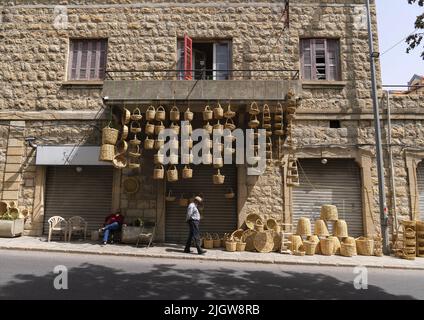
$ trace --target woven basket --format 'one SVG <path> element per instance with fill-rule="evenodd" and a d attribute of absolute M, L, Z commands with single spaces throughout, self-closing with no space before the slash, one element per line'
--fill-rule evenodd
<path fill-rule="evenodd" d="M 270 123 L 263 123 L 262 126 L 263 129 L 271 129 L 272 127 Z"/>
<path fill-rule="evenodd" d="M 193 169 L 192 169 L 188 166 L 187 165 L 183 168 L 182 173 L 182 178 L 185 179 L 191 179 L 193 176 Z"/>
<path fill-rule="evenodd" d="M 345 220 L 338 220 L 334 223 L 334 227 L 333 232 L 336 237 L 348 237 L 348 229 L 347 224 Z"/>
<path fill-rule="evenodd" d="M 172 194 L 172 190 L 169 190 L 167 196 L 166 195 L 165 200 L 168 202 L 172 202 L 176 200 L 176 197 Z"/>
<path fill-rule="evenodd" d="M 317 243 L 313 241 L 311 241 L 305 240 L 307 241 L 303 241 L 303 246 L 306 255 L 314 255 L 316 251 Z"/>
<path fill-rule="evenodd" d="M 203 241 L 203 247 L 206 249 L 213 249 L 214 247 L 214 240 L 211 238 L 205 238 Z"/>
<path fill-rule="evenodd" d="M 233 252 L 235 252 L 237 248 L 237 242 L 232 240 L 228 240 L 225 242 L 226 250 L 226 251 Z"/>
<path fill-rule="evenodd" d="M 272 251 L 275 252 L 280 251 L 282 240 L 280 232 L 276 232 L 273 230 L 267 230 L 272 233 L 274 244 Z"/>
<path fill-rule="evenodd" d="M 291 250 L 294 251 L 299 251 L 303 244 L 303 243 L 302 239 L 300 235 L 293 235 L 290 237 L 291 243 Z"/>
<path fill-rule="evenodd" d="M 125 154 L 127 152 L 128 148 L 128 143 L 124 140 L 120 140 L 117 142 L 116 149 L 116 153 L 119 154 Z"/>
<path fill-rule="evenodd" d="M 9 209 L 8 203 L 4 201 L 1 201 L 0 204 L 0 215 L 6 214 L 8 211 L 8 207 Z"/>
<path fill-rule="evenodd" d="M 162 179 L 164 179 L 164 169 L 163 165 L 158 165 L 154 168 L 153 173 L 153 179 L 157 180 Z"/>
<path fill-rule="evenodd" d="M 113 161 L 113 160 L 115 156 L 115 146 L 113 145 L 107 144 L 103 144 L 100 149 L 99 160 L 102 161 Z"/>
<path fill-rule="evenodd" d="M 337 221 L 338 219 L 338 214 L 337 207 L 333 205 L 322 205 L 320 213 L 320 217 L 322 220 L 329 221 Z"/>
<path fill-rule="evenodd" d="M 257 219 L 257 221 L 255 223 L 255 228 L 254 226 L 255 231 L 259 232 L 263 232 L 265 228 L 265 227 L 261 219 Z"/>
<path fill-rule="evenodd" d="M 190 153 L 185 153 L 181 155 L 181 163 L 184 164 L 188 164 L 193 163 L 193 159 L 194 159 L 193 155 L 190 151 Z"/>
<path fill-rule="evenodd" d="M 316 235 L 311 235 L 313 236 L 308 236 L 307 239 L 308 241 L 316 243 L 316 245 L 315 254 L 321 254 L 320 247 L 319 242 L 320 244 L 320 240 L 318 236 Z"/>
<path fill-rule="evenodd" d="M 256 115 L 260 113 L 259 107 L 258 106 L 256 102 L 252 102 L 252 104 L 250 106 L 249 110 L 249 114 L 254 115 Z"/>
<path fill-rule="evenodd" d="M 227 193 L 225 193 L 224 197 L 227 199 L 233 199 L 235 196 L 235 194 L 232 188 L 228 189 Z"/>
<path fill-rule="evenodd" d="M 133 169 L 140 168 L 140 163 L 134 158 L 130 158 L 127 164 L 128 168 Z"/>
<path fill-rule="evenodd" d="M 172 129 L 178 137 L 179 133 L 180 135 L 180 127 L 177 123 L 173 122 L 172 124 L 171 122 L 170 129 Z"/>
<path fill-rule="evenodd" d="M 225 180 L 225 176 L 220 174 L 220 169 L 217 169 L 217 174 L 213 175 L 213 184 L 224 184 Z"/>
<path fill-rule="evenodd" d="M 270 218 L 266 220 L 266 228 L 269 230 L 273 230 L 278 232 L 278 230 L 277 230 L 279 226 L 278 225 L 277 221 L 275 219 L 271 218 Z"/>
<path fill-rule="evenodd" d="M 178 181 L 178 171 L 175 166 L 176 165 L 172 165 L 167 171 L 167 181 L 169 182 L 173 182 Z"/>
<path fill-rule="evenodd" d="M 254 239 L 257 233 L 256 231 L 248 229 L 243 232 L 243 240 L 246 244 L 246 246 L 245 250 L 248 251 L 255 251 L 254 243 Z"/>
<path fill-rule="evenodd" d="M 208 121 L 213 119 L 213 112 L 209 106 L 208 104 L 203 111 L 203 119 L 204 121 Z"/>
<path fill-rule="evenodd" d="M 130 132 L 136 134 L 141 132 L 141 125 L 136 121 L 132 121 L 130 125 Z"/>
<path fill-rule="evenodd" d="M 372 256 L 374 251 L 374 240 L 369 238 L 363 237 L 358 237 L 360 238 L 356 238 L 356 243 L 357 253 L 360 255 L 368 256 Z"/>
<path fill-rule="evenodd" d="M 182 128 L 183 133 L 189 135 L 193 134 L 192 133 L 192 129 L 193 131 L 192 125 L 189 123 L 185 123 Z"/>
<path fill-rule="evenodd" d="M 124 140 L 127 139 L 129 131 L 129 129 L 127 125 L 123 125 L 122 127 L 122 131 L 121 134 L 120 139 Z"/>
<path fill-rule="evenodd" d="M 416 221 L 402 220 L 401 223 L 405 228 L 411 228 L 415 230 L 416 226 Z"/>
<path fill-rule="evenodd" d="M 340 250 L 341 244 L 339 239 L 335 236 L 331 236 L 327 238 L 331 240 L 334 242 L 333 253 L 334 254 L 340 254 Z"/>
<path fill-rule="evenodd" d="M 329 236 L 329 232 L 324 220 L 320 220 L 320 219 L 315 221 L 314 230 L 314 234 L 320 236 Z"/>
<path fill-rule="evenodd" d="M 222 157 L 213 157 L 213 167 L 216 168 L 222 168 L 224 165 L 224 161 Z"/>
<path fill-rule="evenodd" d="M 263 109 L 263 121 L 269 122 L 270 120 L 271 122 L 271 114 L 269 106 L 266 104 L 264 104 Z"/>
<path fill-rule="evenodd" d="M 416 231 L 414 229 L 410 228 L 406 228 L 406 230 L 404 232 L 404 236 L 407 238 L 416 238 Z"/>
<path fill-rule="evenodd" d="M 236 251 L 245 251 L 246 247 L 246 243 L 244 242 L 236 242 Z"/>
<path fill-rule="evenodd" d="M 416 231 L 420 232 L 418 231 L 420 231 L 424 232 L 424 221 L 417 220 L 416 223 Z"/>
<path fill-rule="evenodd" d="M 308 236 L 312 234 L 311 229 L 311 224 L 310 219 L 305 217 L 300 217 L 297 224 L 297 230 L 296 234 L 304 236 Z"/>
<path fill-rule="evenodd" d="M 125 108 L 123 108 L 122 113 L 121 123 L 124 125 L 128 124 L 130 120 L 131 114 L 129 110 Z"/>
<path fill-rule="evenodd" d="M 221 246 L 221 239 L 220 239 L 218 234 L 216 232 L 213 236 L 213 247 L 216 248 L 220 248 Z"/>
<path fill-rule="evenodd" d="M 274 134 L 278 136 L 283 136 L 284 134 L 284 130 L 274 130 Z"/>
<path fill-rule="evenodd" d="M 156 112 L 154 107 L 153 106 L 149 106 L 146 111 L 146 120 L 148 121 L 152 121 L 156 118 L 155 117 Z"/>
<path fill-rule="evenodd" d="M 238 229 L 234 231 L 230 236 L 230 238 L 236 241 L 241 241 L 243 237 L 244 231 L 243 229 Z"/>
<path fill-rule="evenodd" d="M 179 121 L 180 119 L 180 111 L 178 107 L 177 106 L 173 106 L 170 111 L 170 120 L 173 121 Z"/>
<path fill-rule="evenodd" d="M 192 121 L 194 117 L 194 115 L 192 111 L 191 112 L 190 108 L 187 108 L 184 114 L 184 120 L 187 121 Z"/>
<path fill-rule="evenodd" d="M 228 104 L 227 111 L 224 112 L 224 117 L 228 119 L 233 118 L 236 114 L 237 113 L 231 110 L 231 106 L 232 105 Z"/>
<path fill-rule="evenodd" d="M 129 141 L 129 144 L 134 146 L 138 146 L 142 143 L 141 142 L 137 137 L 137 135 L 134 135 L 134 138 Z"/>
<path fill-rule="evenodd" d="M 330 256 L 334 254 L 334 243 L 333 239 L 325 238 L 324 238 L 320 240 L 320 250 L 322 255 L 325 255 Z"/>
<path fill-rule="evenodd" d="M 206 153 L 202 155 L 202 160 L 203 164 L 208 165 L 212 164 L 212 162 L 213 158 L 211 153 Z"/>
<path fill-rule="evenodd" d="M 12 201 L 14 200 L 10 201 L 9 202 L 9 209 L 17 208 L 18 206 L 18 205 L 17 201 Z"/>
<path fill-rule="evenodd" d="M 268 231 L 263 231 L 265 232 L 257 232 L 254 239 L 254 246 L 256 250 L 257 251 L 263 253 L 267 253 L 272 251 L 274 247 L 274 239 L 272 233 Z"/>
<path fill-rule="evenodd" d="M 155 119 L 158 121 L 165 121 L 166 117 L 166 113 L 164 108 L 162 107 L 164 106 L 159 106 L 156 110 Z"/>
<path fill-rule="evenodd" d="M 258 214 L 253 213 L 249 214 L 248 214 L 245 220 L 246 227 L 252 230 L 254 229 L 256 222 L 258 219 L 262 219 L 261 218 Z"/>
<path fill-rule="evenodd" d="M 145 134 L 148 135 L 153 135 L 155 131 L 155 125 L 151 123 L 147 122 L 145 126 Z"/>
<path fill-rule="evenodd" d="M 146 139 L 144 141 L 144 149 L 146 150 L 150 150 L 154 149 L 154 144 L 155 140 L 153 139 L 148 138 L 150 137 L 146 137 Z"/>
<path fill-rule="evenodd" d="M 160 150 L 163 145 L 164 145 L 165 141 L 162 139 L 157 139 L 155 140 L 154 141 L 154 149 L 159 150 Z"/>
<path fill-rule="evenodd" d="M 185 207 L 188 206 L 189 200 L 182 195 L 181 196 L 179 200 L 179 202 L 178 202 L 181 207 Z"/>
<path fill-rule="evenodd" d="M 212 134 L 213 132 L 213 126 L 209 124 L 211 123 L 207 122 L 203 127 L 204 131 L 205 129 L 208 134 Z"/>
<path fill-rule="evenodd" d="M 108 144 L 115 145 L 117 141 L 119 133 L 119 131 L 115 129 L 110 127 L 110 123 L 108 126 L 102 129 L 102 144 Z"/>
<path fill-rule="evenodd" d="M 214 118 L 218 120 L 223 118 L 224 114 L 224 110 L 219 103 L 218 103 L 216 107 L 213 110 L 213 112 Z"/>
<path fill-rule="evenodd" d="M 115 168 L 120 169 L 122 169 L 126 167 L 128 163 L 126 158 L 125 157 L 121 155 L 116 155 L 118 156 L 115 156 L 112 162 Z"/>
<path fill-rule="evenodd" d="M 233 131 L 236 127 L 233 120 L 230 118 L 228 118 L 225 123 L 224 126 L 225 129 L 230 129 L 228 130 Z"/>
<path fill-rule="evenodd" d="M 153 159 L 154 157 L 154 164 L 159 165 L 165 164 L 164 163 L 164 155 L 161 153 L 156 153 L 158 154 L 154 154 Z"/>
<path fill-rule="evenodd" d="M 137 145 L 132 145 L 132 147 L 131 147 L 129 152 L 128 153 L 129 156 L 135 158 L 139 158 L 141 156 L 140 147 Z"/>
<path fill-rule="evenodd" d="M 158 135 L 163 131 L 165 130 L 165 126 L 164 126 L 162 121 L 159 123 L 161 124 L 155 125 L 154 129 L 154 133 L 157 135 Z"/>
<path fill-rule="evenodd" d="M 139 182 L 137 178 L 133 177 L 129 177 L 125 179 L 123 183 L 123 187 L 124 191 L 128 194 L 134 194 L 138 192 L 139 188 Z"/>
<path fill-rule="evenodd" d="M 279 114 L 275 114 L 277 115 L 274 115 L 274 121 L 279 122 L 281 122 L 283 120 L 283 116 Z"/>
<path fill-rule="evenodd" d="M 213 133 L 216 135 L 223 135 L 223 132 L 224 126 L 220 123 L 219 119 L 216 124 L 213 125 Z"/>
<path fill-rule="evenodd" d="M 250 120 L 248 124 L 249 127 L 253 129 L 257 128 L 258 127 L 260 123 L 259 120 L 258 120 L 256 115 L 252 115 Z"/>
<path fill-rule="evenodd" d="M 356 255 L 356 245 L 352 244 L 341 243 L 340 251 L 340 255 L 348 257 L 352 257 L 352 256 Z"/>
<path fill-rule="evenodd" d="M 132 113 L 130 118 L 134 121 L 138 121 L 142 120 L 142 117 L 141 112 L 139 108 L 135 108 Z"/>

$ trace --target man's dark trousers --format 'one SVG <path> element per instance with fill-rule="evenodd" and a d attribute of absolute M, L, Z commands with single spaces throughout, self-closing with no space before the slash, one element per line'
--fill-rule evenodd
<path fill-rule="evenodd" d="M 202 250 L 200 246 L 200 238 L 199 225 L 199 221 L 197 220 L 189 220 L 188 222 L 190 231 L 189 232 L 189 236 L 186 243 L 185 250 L 187 252 L 191 251 L 190 250 L 192 239 L 194 238 L 196 249 L 197 247 L 198 253 L 202 252 Z"/>

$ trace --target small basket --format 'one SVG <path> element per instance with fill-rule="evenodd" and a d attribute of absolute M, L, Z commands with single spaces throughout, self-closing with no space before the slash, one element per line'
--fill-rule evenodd
<path fill-rule="evenodd" d="M 164 179 L 164 169 L 163 165 L 158 165 L 154 168 L 153 173 L 153 179 L 157 180 Z"/>
<path fill-rule="evenodd" d="M 187 121 L 192 121 L 194 117 L 194 115 L 192 111 L 190 111 L 190 107 L 189 109 L 188 107 L 184 114 L 184 119 Z"/>
<path fill-rule="evenodd" d="M 154 129 L 154 133 L 157 135 L 159 135 L 164 129 L 165 131 L 165 126 L 164 126 L 162 121 L 159 123 L 161 124 L 155 125 Z"/>
<path fill-rule="evenodd" d="M 225 111 L 224 116 L 225 118 L 229 119 L 233 118 L 236 114 L 235 112 L 231 110 L 231 106 L 232 105 L 228 104 L 227 111 Z"/>
<path fill-rule="evenodd" d="M 226 251 L 233 252 L 235 252 L 237 249 L 237 242 L 233 240 L 228 240 L 225 242 L 226 250 Z"/>
<path fill-rule="evenodd" d="M 192 169 L 188 166 L 187 165 L 183 168 L 182 173 L 182 178 L 185 179 L 191 179 L 193 176 L 193 169 Z"/>
<path fill-rule="evenodd" d="M 148 138 L 150 137 L 146 137 L 146 139 L 144 141 L 144 149 L 146 150 L 150 150 L 154 149 L 154 144 L 155 140 L 153 139 Z"/>
<path fill-rule="evenodd" d="M 129 141 L 129 144 L 133 146 L 138 146 L 142 143 L 141 142 L 137 137 L 137 135 L 134 135 L 134 138 Z"/>
<path fill-rule="evenodd" d="M 220 123 L 219 119 L 215 125 L 213 125 L 213 133 L 217 135 L 223 135 L 223 132 L 224 126 Z"/>
<path fill-rule="evenodd" d="M 210 234 L 206 234 L 206 235 L 203 241 L 203 247 L 206 249 L 213 249 L 214 247 L 214 242 L 212 236 Z"/>
<path fill-rule="evenodd" d="M 225 176 L 220 174 L 220 169 L 218 169 L 217 172 L 217 174 L 213 175 L 213 184 L 224 184 L 225 178 Z"/>
<path fill-rule="evenodd" d="M 274 121 L 277 122 L 282 122 L 283 120 L 283 115 L 279 114 L 275 114 L 274 117 Z"/>
<path fill-rule="evenodd" d="M 115 146 L 113 145 L 107 144 L 103 144 L 100 149 L 99 160 L 102 161 L 113 161 L 113 160 L 115 156 Z"/>
<path fill-rule="evenodd" d="M 224 114 L 224 111 L 220 104 L 218 103 L 216 107 L 213 110 L 213 112 L 214 118 L 218 120 L 223 118 Z"/>
<path fill-rule="evenodd" d="M 154 149 L 159 150 L 162 148 L 165 142 L 163 139 L 157 139 L 155 140 L 154 141 Z"/>
<path fill-rule="evenodd" d="M 250 128 L 254 129 L 258 127 L 260 123 L 259 120 L 258 120 L 256 115 L 252 115 L 250 120 L 248 124 Z"/>
<path fill-rule="evenodd" d="M 226 129 L 230 129 L 228 130 L 233 131 L 236 127 L 233 120 L 231 118 L 227 118 L 226 123 L 225 121 L 224 128 Z"/>
<path fill-rule="evenodd" d="M 269 106 L 266 104 L 264 104 L 263 109 L 263 120 L 264 122 L 268 122 L 271 121 L 271 114 Z"/>
<path fill-rule="evenodd" d="M 130 121 L 131 114 L 129 110 L 127 108 L 123 108 L 122 113 L 121 121 L 122 125 L 125 125 L 129 123 Z"/>
<path fill-rule="evenodd" d="M 117 141 L 119 133 L 119 131 L 115 129 L 110 127 L 110 123 L 109 122 L 108 126 L 102 129 L 102 144 L 108 144 L 115 145 Z"/>
<path fill-rule="evenodd" d="M 272 127 L 273 126 L 269 123 L 263 123 L 262 126 L 263 129 L 271 129 Z"/>
<path fill-rule="evenodd" d="M 168 202 L 172 202 L 176 200 L 176 198 L 174 195 L 173 197 L 172 190 L 169 190 L 167 196 L 166 195 L 165 200 Z"/>
<path fill-rule="evenodd" d="M 416 238 L 416 231 L 414 229 L 410 228 L 406 228 L 406 230 L 404 232 L 404 236 L 407 238 Z"/>
<path fill-rule="evenodd" d="M 158 121 L 165 121 L 166 117 L 166 113 L 164 108 L 162 107 L 164 106 L 159 106 L 156 110 L 155 119 Z"/>
<path fill-rule="evenodd" d="M 220 248 L 221 246 L 221 242 L 222 242 L 217 233 L 216 232 L 213 236 L 213 248 Z"/>
<path fill-rule="evenodd" d="M 125 157 L 121 155 L 116 155 L 118 156 L 115 156 L 112 162 L 115 168 L 120 169 L 122 169 L 126 167 L 128 163 L 126 158 Z"/>
<path fill-rule="evenodd" d="M 154 107 L 153 106 L 149 106 L 146 111 L 146 120 L 148 121 L 152 121 L 156 118 L 155 117 L 156 112 Z"/>
<path fill-rule="evenodd" d="M 210 108 L 208 104 L 203 111 L 203 119 L 204 121 L 208 121 L 213 119 L 213 112 Z"/>
<path fill-rule="evenodd" d="M 189 200 L 182 195 L 180 196 L 182 197 L 180 197 L 178 202 L 181 207 L 187 207 L 188 205 Z"/>
<path fill-rule="evenodd" d="M 235 194 L 232 188 L 231 188 L 229 189 L 228 189 L 227 193 L 224 194 L 226 195 L 224 195 L 226 199 L 233 199 L 235 196 Z"/>
<path fill-rule="evenodd" d="M 191 135 L 192 133 L 192 129 L 193 131 L 192 125 L 189 123 L 185 123 L 182 128 L 183 133 L 186 134 Z"/>
<path fill-rule="evenodd" d="M 297 224 L 297 230 L 296 234 L 303 236 L 309 236 L 312 234 L 311 229 L 311 224 L 310 219 L 305 217 L 300 217 Z"/>
<path fill-rule="evenodd" d="M 359 255 L 370 256 L 372 256 L 374 252 L 374 240 L 369 238 L 363 237 L 358 237 L 360 238 L 356 238 L 356 242 L 357 252 Z"/>
<path fill-rule="evenodd" d="M 170 111 L 170 120 L 173 121 L 179 121 L 180 119 L 180 111 L 177 106 L 173 106 Z"/>
<path fill-rule="evenodd" d="M 246 242 L 236 242 L 236 251 L 245 251 L 246 247 Z"/>
<path fill-rule="evenodd" d="M 322 255 L 330 256 L 334 254 L 334 243 L 333 239 L 328 238 L 324 238 L 320 240 L 320 250 Z"/>
<path fill-rule="evenodd" d="M 222 168 L 224 166 L 224 162 L 223 158 L 219 156 L 220 157 L 213 157 L 213 167 L 216 168 Z"/>
<path fill-rule="evenodd" d="M 128 148 L 128 143 L 124 140 L 119 140 L 117 143 L 116 147 L 117 153 L 118 154 L 125 154 L 127 152 Z"/>
<path fill-rule="evenodd" d="M 208 134 L 212 134 L 213 132 L 213 126 L 209 124 L 211 123 L 207 122 L 203 127 L 204 131 L 205 129 Z"/>
<path fill-rule="evenodd" d="M 249 110 L 249 114 L 254 115 L 258 115 L 260 112 L 259 108 L 256 102 L 252 102 L 252 104 L 250 106 Z"/>
<path fill-rule="evenodd" d="M 175 138 L 174 138 L 168 143 L 170 144 L 170 148 L 173 149 L 178 149 L 179 147 L 179 140 Z"/>
<path fill-rule="evenodd" d="M 149 136 L 154 134 L 155 132 L 155 125 L 151 123 L 147 122 L 145 126 L 145 134 Z"/>
<path fill-rule="evenodd" d="M 185 153 L 181 155 L 181 163 L 184 164 L 189 164 L 193 163 L 194 157 L 192 153 L 191 152 L 189 153 Z"/>
<path fill-rule="evenodd" d="M 179 135 L 180 131 L 180 127 L 177 123 L 173 122 L 172 124 L 171 122 L 170 129 L 172 129 L 175 133 L 177 135 Z"/>
<path fill-rule="evenodd" d="M 171 166 L 167 171 L 167 181 L 169 182 L 173 182 L 178 181 L 178 171 L 175 166 L 176 165 L 171 165 Z"/>
<path fill-rule="evenodd" d="M 316 251 L 316 248 L 318 244 L 316 242 L 312 241 L 305 240 L 304 242 L 303 240 L 303 246 L 306 255 L 314 255 Z"/>
<path fill-rule="evenodd" d="M 129 129 L 127 125 L 123 125 L 122 127 L 122 131 L 121 134 L 120 139 L 124 140 L 127 139 L 129 133 Z"/>
<path fill-rule="evenodd" d="M 139 108 L 135 108 L 133 111 L 133 112 L 131 116 L 131 120 L 136 121 L 141 121 L 142 119 L 142 117 L 141 112 Z"/>

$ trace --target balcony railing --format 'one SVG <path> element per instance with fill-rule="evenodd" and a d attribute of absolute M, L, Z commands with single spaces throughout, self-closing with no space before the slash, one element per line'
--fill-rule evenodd
<path fill-rule="evenodd" d="M 126 70 L 110 70 L 106 71 L 106 79 L 109 80 L 299 80 L 299 70 L 287 69 L 233 69 L 229 70 L 217 69 L 203 69 L 181 70 L 155 70 L 134 70 L 130 71 Z"/>

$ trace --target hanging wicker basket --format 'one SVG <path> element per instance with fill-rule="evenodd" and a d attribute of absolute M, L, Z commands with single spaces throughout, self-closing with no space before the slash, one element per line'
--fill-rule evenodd
<path fill-rule="evenodd" d="M 176 165 L 171 165 L 171 166 L 167 171 L 167 181 L 170 182 L 174 182 L 178 181 L 178 171 L 175 166 Z"/>
<path fill-rule="evenodd" d="M 308 236 L 312 235 L 311 228 L 311 224 L 310 219 L 305 217 L 300 217 L 297 224 L 297 230 L 296 234 L 303 236 Z"/>
<path fill-rule="evenodd" d="M 330 256 L 334 254 L 334 243 L 333 239 L 325 238 L 324 238 L 320 240 L 320 250 L 322 255 L 325 255 Z"/>
<path fill-rule="evenodd" d="M 139 158 L 141 156 L 140 147 L 137 145 L 132 145 L 132 146 L 129 151 L 128 154 L 131 157 L 135 158 Z"/>
<path fill-rule="evenodd" d="M 125 125 L 129 123 L 130 121 L 131 114 L 129 110 L 125 108 L 123 108 L 122 112 L 122 116 L 121 121 L 122 125 Z"/>
<path fill-rule="evenodd" d="M 173 106 L 170 111 L 170 120 L 173 121 L 179 121 L 180 119 L 180 111 L 177 106 Z"/>
<path fill-rule="evenodd" d="M 217 174 L 213 175 L 213 183 L 216 184 L 224 184 L 225 178 L 225 176 L 220 174 L 220 169 L 217 169 Z"/>
<path fill-rule="evenodd" d="M 194 158 L 192 153 L 191 152 L 189 153 L 185 153 L 181 155 L 182 163 L 183 164 L 189 164 L 193 163 Z"/>
<path fill-rule="evenodd" d="M 182 178 L 185 179 L 191 179 L 193 176 L 193 169 L 186 165 L 183 169 L 182 172 Z"/>
<path fill-rule="evenodd" d="M 236 114 L 237 113 L 231 110 L 231 106 L 232 105 L 228 104 L 227 111 L 225 111 L 224 116 L 225 118 L 229 119 L 233 118 Z"/>
<path fill-rule="evenodd" d="M 159 150 L 164 146 L 165 141 L 162 139 L 157 139 L 155 140 L 154 141 L 154 149 Z"/>
<path fill-rule="evenodd" d="M 124 192 L 128 194 L 134 194 L 138 192 L 139 188 L 139 182 L 137 178 L 133 177 L 129 177 L 125 179 L 123 183 Z"/>
<path fill-rule="evenodd" d="M 218 120 L 223 118 L 224 114 L 224 111 L 220 104 L 218 103 L 216 107 L 213 110 L 213 112 L 214 118 Z"/>
<path fill-rule="evenodd" d="M 248 214 L 245 220 L 246 227 L 252 230 L 254 230 L 256 222 L 258 219 L 262 219 L 261 218 L 258 214 L 254 213 L 250 213 L 252 214 Z"/>
<path fill-rule="evenodd" d="M 182 207 L 187 207 L 189 202 L 189 201 L 186 197 L 185 199 L 183 193 L 179 199 L 179 205 Z"/>
<path fill-rule="evenodd" d="M 146 137 L 146 139 L 144 141 L 144 149 L 146 150 L 150 150 L 154 149 L 154 144 L 155 140 L 148 137 Z"/>
<path fill-rule="evenodd" d="M 166 195 L 165 200 L 168 202 L 172 202 L 176 200 L 176 197 L 172 194 L 172 190 L 169 190 L 167 196 Z"/>
<path fill-rule="evenodd" d="M 128 148 L 128 143 L 124 140 L 119 140 L 117 143 L 116 148 L 118 156 L 120 154 L 125 154 L 127 152 Z"/>
<path fill-rule="evenodd" d="M 159 165 L 165 164 L 164 163 L 164 156 L 163 154 L 158 152 L 156 155 L 155 153 L 153 157 L 154 159 L 154 164 Z"/>
<path fill-rule="evenodd" d="M 123 125 L 122 127 L 122 131 L 121 134 L 120 139 L 123 140 L 127 139 L 129 133 L 129 129 L 127 125 Z"/>
<path fill-rule="evenodd" d="M 209 124 L 211 123 L 207 122 L 203 127 L 204 130 L 206 130 L 207 134 L 212 134 L 213 132 L 213 126 Z"/>
<path fill-rule="evenodd" d="M 130 125 L 130 129 L 131 133 L 132 133 L 136 134 L 141 132 L 141 128 L 140 124 L 136 121 L 132 121 Z"/>
<path fill-rule="evenodd" d="M 224 127 L 220 122 L 219 119 L 215 125 L 213 125 L 213 134 L 216 135 L 223 135 L 223 131 Z"/>
<path fill-rule="evenodd" d="M 223 167 L 224 165 L 224 161 L 222 157 L 213 157 L 213 167 L 218 169 Z"/>
<path fill-rule="evenodd" d="M 348 229 L 347 224 L 345 220 L 337 220 L 334 224 L 333 232 L 335 236 L 340 237 L 344 237 L 342 238 L 348 237 Z"/>
<path fill-rule="evenodd" d="M 142 116 L 141 112 L 139 108 L 135 108 L 133 111 L 133 113 L 131 115 L 131 120 L 136 121 L 140 121 L 142 120 Z"/>
<path fill-rule="evenodd" d="M 263 122 L 267 122 L 271 121 L 271 114 L 269 106 L 266 103 L 263 107 Z"/>
<path fill-rule="evenodd" d="M 249 113 L 251 115 L 258 115 L 260 112 L 260 110 L 256 102 L 252 102 L 251 106 L 250 104 Z"/>
<path fill-rule="evenodd" d="M 154 107 L 153 106 L 149 106 L 146 111 L 146 120 L 148 121 L 152 121 L 156 118 L 155 117 L 156 112 Z"/>
<path fill-rule="evenodd" d="M 153 179 L 157 180 L 162 179 L 164 179 L 164 169 L 163 165 L 158 165 L 154 168 L 153 173 Z"/>
<path fill-rule="evenodd" d="M 192 134 L 193 128 L 191 124 L 187 122 L 183 124 L 182 130 L 184 134 L 190 135 Z"/>
<path fill-rule="evenodd" d="M 165 121 L 166 117 L 166 113 L 164 108 L 163 106 L 159 106 L 156 110 L 155 119 L 158 121 Z"/>
<path fill-rule="evenodd" d="M 100 161 L 113 161 L 113 160 L 115 156 L 115 146 L 113 145 L 107 144 L 103 144 L 100 149 L 100 153 L 99 158 Z"/>
<path fill-rule="evenodd" d="M 323 220 L 320 219 L 315 221 L 314 230 L 314 234 L 320 236 L 325 236 L 325 237 L 329 236 L 329 232 L 324 220 Z"/>
<path fill-rule="evenodd" d="M 368 256 L 372 256 L 374 252 L 374 240 L 370 238 L 364 237 L 358 237 L 360 238 L 356 238 L 356 243 L 357 253 L 360 255 Z"/>
<path fill-rule="evenodd" d="M 154 134 L 155 130 L 155 125 L 151 123 L 147 122 L 145 126 L 145 134 L 149 136 Z"/>
<path fill-rule="evenodd" d="M 178 159 L 178 154 L 174 153 L 171 153 L 169 157 L 169 163 L 172 165 L 177 165 L 178 163 L 179 157 Z"/>
<path fill-rule="evenodd" d="M 208 121 L 213 119 L 213 112 L 208 104 L 204 109 L 202 115 L 203 115 L 203 119 L 204 121 Z"/>
<path fill-rule="evenodd" d="M 129 158 L 128 165 L 127 163 L 128 168 L 133 169 L 135 169 L 140 168 L 140 164 L 137 160 L 137 158 Z"/>
<path fill-rule="evenodd" d="M 133 146 L 138 146 L 142 143 L 141 142 L 137 137 L 137 135 L 134 135 L 134 138 L 129 141 L 129 144 Z"/>
<path fill-rule="evenodd" d="M 115 145 L 117 141 L 119 133 L 119 131 L 115 129 L 110 127 L 110 123 L 109 122 L 108 126 L 102 129 L 102 144 L 108 144 Z"/>
<path fill-rule="evenodd" d="M 227 199 L 233 199 L 235 196 L 235 194 L 232 188 L 229 188 L 225 194 L 224 197 Z"/>
<path fill-rule="evenodd" d="M 112 162 L 115 168 L 120 169 L 126 168 L 128 163 L 126 158 L 125 157 L 121 155 L 116 155 L 118 156 L 115 156 Z"/>
<path fill-rule="evenodd" d="M 273 126 L 269 123 L 262 123 L 262 128 L 265 129 L 271 129 L 272 127 Z"/>
<path fill-rule="evenodd" d="M 283 136 L 284 134 L 284 130 L 274 130 L 274 134 L 277 136 Z"/>
<path fill-rule="evenodd" d="M 338 219 L 338 214 L 337 207 L 334 205 L 322 205 L 320 212 L 320 217 L 322 220 L 329 221 L 337 221 Z"/>
<path fill-rule="evenodd" d="M 158 135 L 163 131 L 165 130 L 165 126 L 164 126 L 162 121 L 157 125 L 155 125 L 154 132 L 157 136 Z"/>
<path fill-rule="evenodd" d="M 188 121 L 192 121 L 194 117 L 194 113 L 189 109 L 191 108 L 187 108 L 187 109 L 184 114 L 184 120 Z"/>
<path fill-rule="evenodd" d="M 180 127 L 177 123 L 173 122 L 172 122 L 170 126 L 170 130 L 171 128 L 175 133 L 178 136 L 180 132 Z"/>
<path fill-rule="evenodd" d="M 254 239 L 254 246 L 256 250 L 257 251 L 263 253 L 267 253 L 272 251 L 274 247 L 274 238 L 271 232 L 267 231 L 262 231 L 264 232 L 257 232 Z"/>
<path fill-rule="evenodd" d="M 236 127 L 233 120 L 231 118 L 227 118 L 226 123 L 225 121 L 224 127 L 225 129 L 229 129 L 231 131 L 235 130 Z"/>
<path fill-rule="evenodd" d="M 253 129 L 254 129 L 258 127 L 260 123 L 259 120 L 258 120 L 256 115 L 252 115 L 248 124 L 248 126 Z"/>

